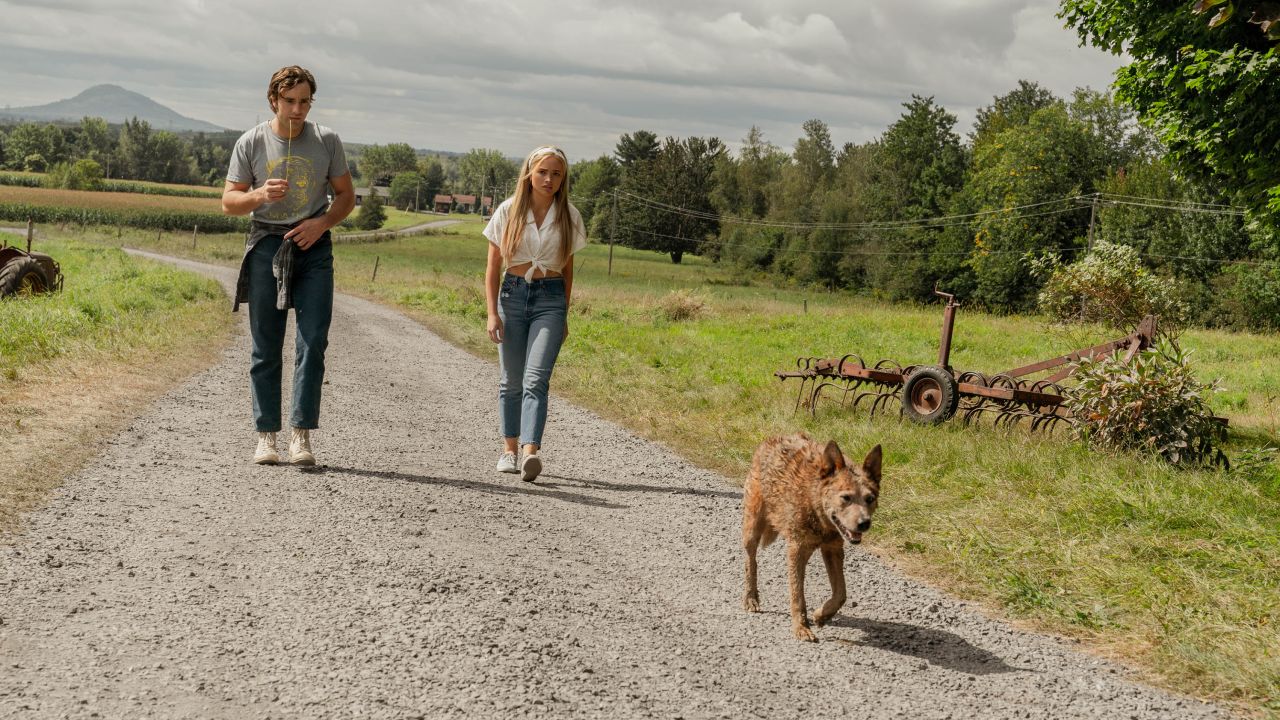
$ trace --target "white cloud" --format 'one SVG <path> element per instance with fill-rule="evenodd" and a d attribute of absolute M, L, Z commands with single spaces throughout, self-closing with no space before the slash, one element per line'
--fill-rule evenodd
<path fill-rule="evenodd" d="M 252 2 L 245 0 L 116 0 L 107 11 L 91 0 L 0 0 L 0 62 L 0 107 L 48 103 L 107 81 L 141 92 L 187 115 L 239 129 L 266 113 L 265 85 L 273 69 L 297 62 L 315 71 L 320 87 L 315 116 L 351 140 L 458 150 L 483 145 L 520 157 L 530 145 L 554 140 L 572 148 L 578 158 L 610 151 L 619 134 L 645 128 L 663 135 L 717 135 L 734 145 L 754 123 L 777 144 L 790 147 L 807 118 L 826 120 L 837 143 L 870 141 L 898 116 L 911 94 L 932 95 L 960 118 L 964 133 L 976 110 L 1026 77 L 1063 95 L 1079 85 L 1105 86 L 1119 60 L 1076 45 L 1076 36 L 1054 17 L 1055 0 L 703 0 L 651 0 L 643 5 L 615 0 L 469 0 L 418 3 Z"/>

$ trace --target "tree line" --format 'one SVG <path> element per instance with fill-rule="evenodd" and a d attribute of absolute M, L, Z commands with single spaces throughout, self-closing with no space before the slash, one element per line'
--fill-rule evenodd
<path fill-rule="evenodd" d="M 573 193 L 596 238 L 669 254 L 674 263 L 693 253 L 796 283 L 858 291 L 895 301 L 929 301 L 936 286 L 992 310 L 1006 312 L 1033 310 L 1044 279 L 1033 273 L 1036 259 L 1051 256 L 1066 262 L 1081 258 L 1093 243 L 1117 243 L 1135 248 L 1148 266 L 1175 282 L 1201 323 L 1274 327 L 1276 303 L 1258 305 L 1256 297 L 1274 297 L 1280 287 L 1272 238 L 1230 205 L 1231 192 L 1211 179 L 1189 176 L 1165 158 L 1168 149 L 1112 95 L 1083 88 L 1062 99 L 1036 83 L 1025 81 L 977 111 L 975 125 L 964 138 L 956 130 L 956 117 L 929 97 L 912 96 L 898 119 L 873 141 L 835 147 L 826 123 L 809 119 L 789 153 L 752 126 L 734 154 L 717 138 L 661 138 L 646 129 L 621 135 L 613 154 L 573 165 Z"/>
<path fill-rule="evenodd" d="M 97 117 L 84 117 L 77 123 L 53 122 L 27 122 L 0 124 L 0 169 L 53 174 L 79 165 L 78 176 L 221 187 L 239 131 L 178 133 L 153 129 L 147 121 L 134 118 L 117 125 Z M 462 155 L 423 155 L 404 142 L 385 145 L 347 144 L 348 164 L 355 180 L 384 188 L 383 192 L 396 206 L 428 208 L 435 194 L 508 195 L 518 170 L 515 162 L 493 149 L 474 149 Z"/>
<path fill-rule="evenodd" d="M 133 118 L 119 125 L 111 124 L 101 117 L 83 117 L 78 124 L 25 122 L 0 126 L 0 165 L 5 169 L 32 172 L 49 172 L 59 167 L 87 161 L 97 168 L 96 175 L 101 178 L 220 186 L 227 169 L 231 149 L 239 132 L 211 133 L 200 132 L 179 134 L 165 130 L 154 130 L 147 121 Z"/>

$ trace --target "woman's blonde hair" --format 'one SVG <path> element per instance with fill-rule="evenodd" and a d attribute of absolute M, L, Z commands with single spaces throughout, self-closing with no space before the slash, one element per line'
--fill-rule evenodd
<path fill-rule="evenodd" d="M 536 148 L 524 160 L 512 199 L 508 208 L 500 249 L 503 257 L 509 264 L 523 237 L 527 215 L 532 206 L 531 174 L 539 161 L 548 156 L 556 156 L 563 163 L 563 179 L 560 187 L 553 199 L 561 242 L 561 258 L 568 258 L 572 247 L 574 228 L 568 201 L 570 184 L 569 163 L 565 154 L 560 148 L 548 145 Z"/>

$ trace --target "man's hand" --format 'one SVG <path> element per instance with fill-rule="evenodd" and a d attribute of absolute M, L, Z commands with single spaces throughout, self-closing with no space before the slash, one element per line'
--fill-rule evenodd
<path fill-rule="evenodd" d="M 277 202 L 283 199 L 287 194 L 289 185 L 287 180 L 280 178 L 272 178 L 267 180 L 265 184 L 259 188 L 264 204 Z"/>
<path fill-rule="evenodd" d="M 283 236 L 286 241 L 293 241 L 300 250 L 306 251 L 325 234 L 329 228 L 321 217 L 305 219 Z"/>

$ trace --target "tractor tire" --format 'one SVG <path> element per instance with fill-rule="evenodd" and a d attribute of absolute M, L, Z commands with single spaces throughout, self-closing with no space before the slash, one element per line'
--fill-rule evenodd
<path fill-rule="evenodd" d="M 0 297 L 22 294 L 27 295 L 44 292 L 49 289 L 50 283 L 38 261 L 29 257 L 16 257 L 0 268 Z"/>
<path fill-rule="evenodd" d="M 925 366 L 917 369 L 908 376 L 901 389 L 901 403 L 903 413 L 910 419 L 918 424 L 934 425 L 945 421 L 953 416 L 958 408 L 959 396 L 958 384 L 951 372 L 941 366 Z"/>

